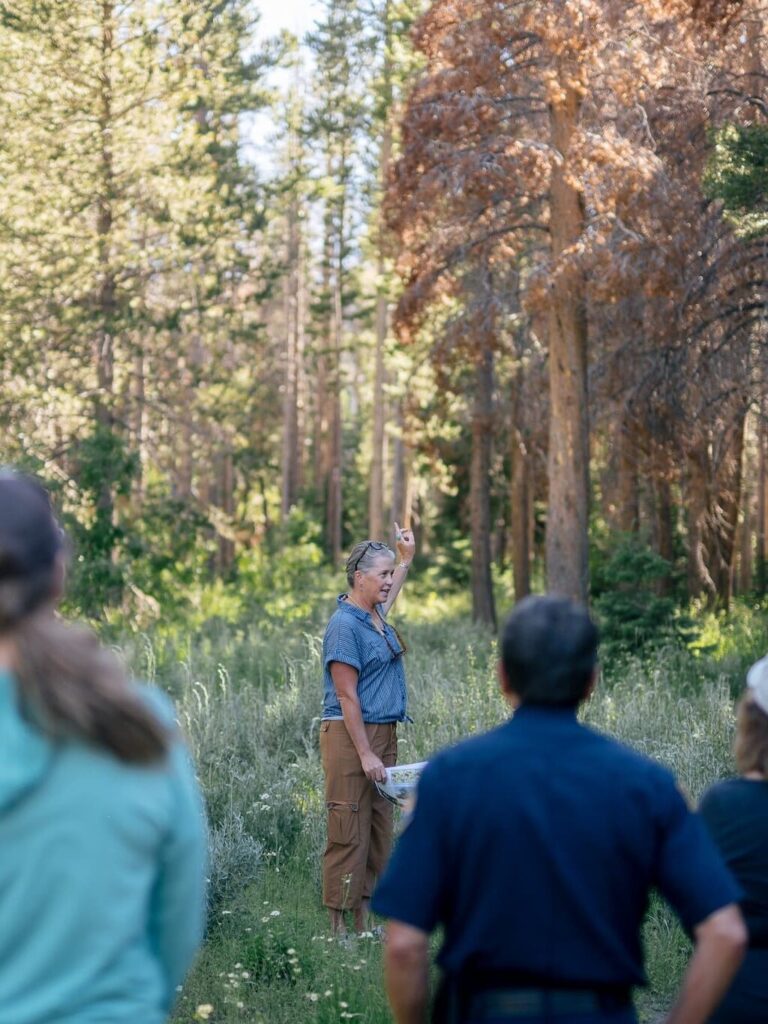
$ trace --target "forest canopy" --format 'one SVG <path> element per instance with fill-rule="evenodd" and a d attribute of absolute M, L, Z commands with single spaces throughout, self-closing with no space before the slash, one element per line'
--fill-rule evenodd
<path fill-rule="evenodd" d="M 388 538 L 393 520 L 413 522 L 427 579 L 471 590 L 474 618 L 493 625 L 500 585 L 518 597 L 545 586 L 603 606 L 611 593 L 650 631 L 663 631 L 691 597 L 725 609 L 735 593 L 764 595 L 766 584 L 766 234 L 768 138 L 764 20 L 761 4 L 598 0 L 323 0 L 307 38 L 262 39 L 254 0 L 87 0 L 66 4 L 19 1 L 1 5 L 0 204 L 0 460 L 37 472 L 53 490 L 75 545 L 75 601 L 90 616 L 114 609 L 151 618 L 210 588 L 250 589 L 264 603 L 339 567 L 344 551 L 362 537 Z"/>

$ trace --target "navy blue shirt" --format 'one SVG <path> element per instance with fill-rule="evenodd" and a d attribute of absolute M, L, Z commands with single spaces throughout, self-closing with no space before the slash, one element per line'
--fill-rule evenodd
<path fill-rule="evenodd" d="M 707 791 L 701 801 L 700 812 L 726 862 L 744 890 L 742 909 L 750 935 L 750 944 L 768 950 L 768 781 L 734 778 L 717 784 Z M 768 977 L 764 988 L 768 991 Z"/>
<path fill-rule="evenodd" d="M 690 812 L 669 771 L 580 723 L 572 710 L 522 706 L 505 725 L 441 753 L 425 769 L 419 785 L 416 808 L 372 901 L 377 912 L 430 933 L 440 923 L 446 928 L 439 963 L 448 973 L 471 973 L 476 970 L 513 972 L 538 983 L 628 985 L 645 983 L 640 931 L 651 887 L 657 887 L 689 929 L 716 910 L 739 899 L 740 893 L 700 819 Z"/>
<path fill-rule="evenodd" d="M 337 600 L 337 609 L 329 621 L 323 641 L 324 687 L 322 719 L 342 719 L 343 715 L 330 672 L 330 663 L 336 661 L 352 666 L 359 673 L 357 690 L 363 721 L 369 723 L 388 723 L 406 720 L 407 699 L 402 646 L 393 628 L 385 622 L 382 606 L 377 607 L 383 623 L 383 635 L 374 626 L 371 615 L 345 599 L 347 595 L 341 595 Z"/>

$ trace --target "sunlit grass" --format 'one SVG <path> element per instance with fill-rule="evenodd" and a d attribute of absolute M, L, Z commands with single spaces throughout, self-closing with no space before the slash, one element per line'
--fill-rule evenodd
<path fill-rule="evenodd" d="M 320 857 L 325 842 L 321 774 L 317 746 L 321 688 L 320 642 L 322 619 L 315 625 L 260 628 L 258 621 L 235 627 L 220 621 L 192 637 L 168 631 L 156 638 L 146 634 L 125 639 L 123 646 L 139 674 L 155 678 L 171 689 L 194 753 L 211 817 L 214 857 L 210 930 L 206 946 L 182 993 L 174 1024 L 202 1019 L 287 1024 L 351 1020 L 379 1024 L 390 1020 L 382 988 L 380 943 L 358 939 L 347 948 L 328 941 L 326 917 L 320 899 Z M 605 666 L 603 682 L 583 712 L 585 719 L 671 767 L 693 800 L 710 782 L 731 772 L 732 695 L 741 684 L 744 663 L 758 648 L 760 613 L 745 610 L 728 622 L 717 620 L 719 662 L 711 654 L 670 648 L 649 661 Z M 412 723 L 401 728 L 400 761 L 416 761 L 467 734 L 489 728 L 503 719 L 507 711 L 497 689 L 495 641 L 488 631 L 473 626 L 466 615 L 450 617 L 440 599 L 417 603 L 411 595 L 398 606 L 398 624 L 406 638 Z M 670 1002 L 688 954 L 688 940 L 662 903 L 653 901 L 644 936 L 651 987 L 637 998 L 641 1016 L 650 1021 Z"/>

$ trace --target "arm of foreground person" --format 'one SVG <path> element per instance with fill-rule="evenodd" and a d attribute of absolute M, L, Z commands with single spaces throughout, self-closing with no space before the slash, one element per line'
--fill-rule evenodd
<path fill-rule="evenodd" d="M 166 988 L 165 999 L 166 1009 L 170 1010 L 177 996 L 177 988 L 183 981 L 202 942 L 206 915 L 206 888 L 208 835 L 202 799 L 188 752 L 181 743 L 175 742 L 169 756 L 169 773 L 173 799 L 171 830 L 161 851 L 157 877 L 152 896 L 149 918 L 150 939 L 163 971 Z"/>
<path fill-rule="evenodd" d="M 694 929 L 695 948 L 684 977 L 680 993 L 676 1002 L 666 1020 L 666 1024 L 703 1024 L 714 1010 L 724 995 L 744 956 L 748 937 L 741 913 L 736 904 L 731 904 L 713 913 Z"/>
<path fill-rule="evenodd" d="M 428 992 L 428 935 L 424 931 L 398 921 L 391 921 L 388 926 L 385 953 L 385 969 L 387 996 L 397 1024 L 422 1024 L 426 1019 L 426 1012 Z"/>

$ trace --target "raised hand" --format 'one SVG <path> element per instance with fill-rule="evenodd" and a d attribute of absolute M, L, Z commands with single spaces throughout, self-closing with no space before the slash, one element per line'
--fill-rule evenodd
<path fill-rule="evenodd" d="M 415 539 L 412 530 L 405 528 L 401 529 L 396 521 L 394 522 L 395 538 L 398 556 L 401 562 L 410 563 L 414 557 L 415 551 Z"/>

